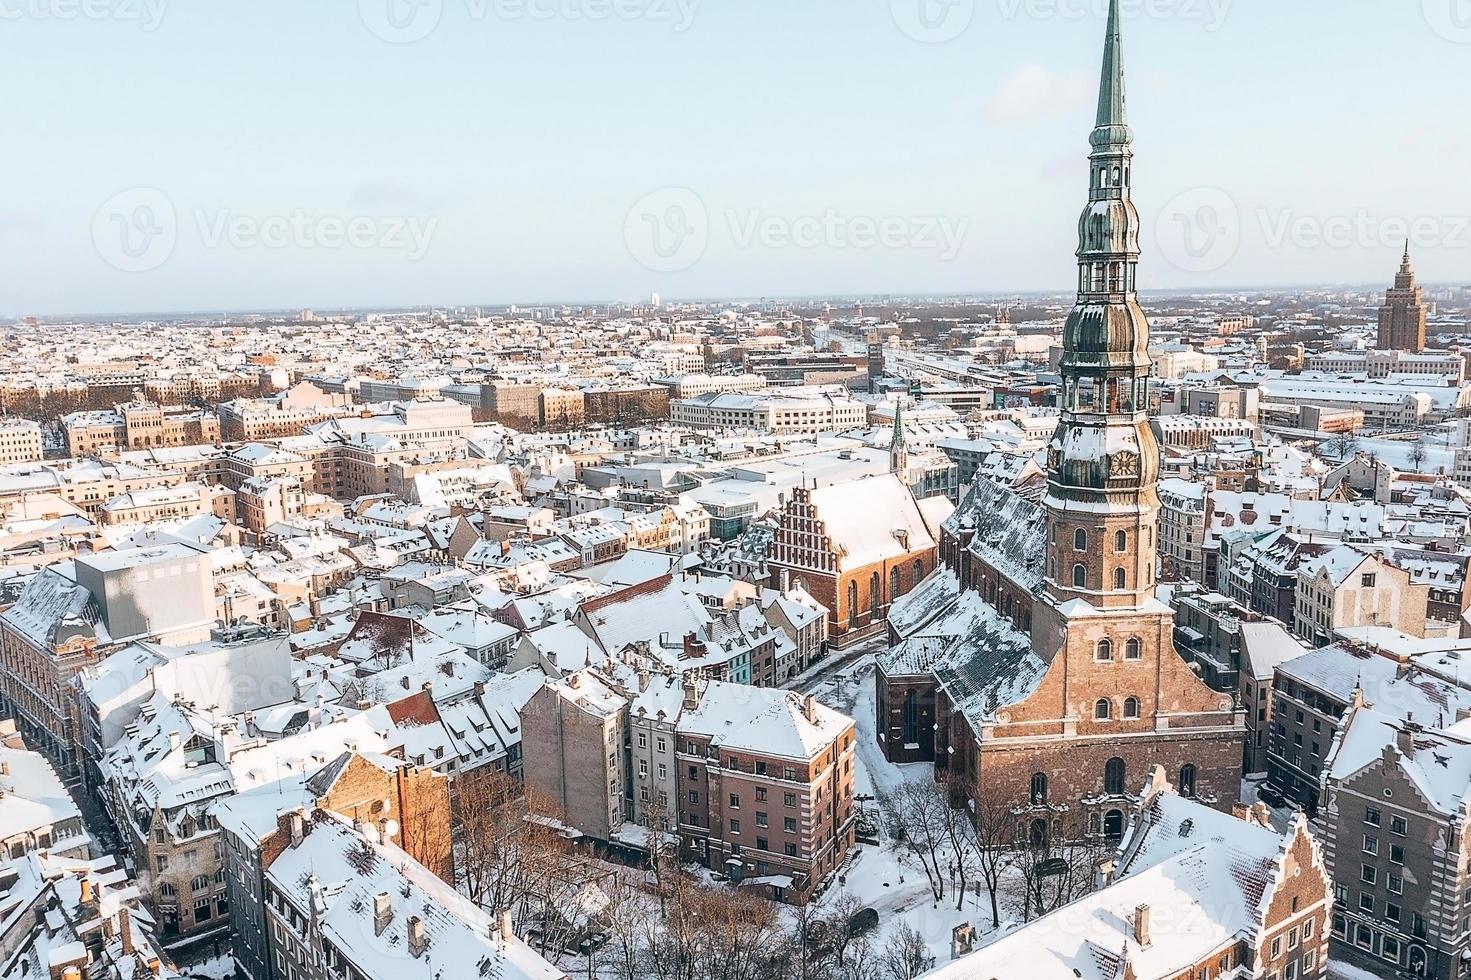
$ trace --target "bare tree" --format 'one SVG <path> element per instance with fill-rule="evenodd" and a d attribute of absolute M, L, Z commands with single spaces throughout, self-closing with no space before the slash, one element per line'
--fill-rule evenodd
<path fill-rule="evenodd" d="M 1419 472 L 1427 458 L 1428 452 L 1423 440 L 1418 438 L 1411 448 L 1409 456 L 1415 470 Z"/>
<path fill-rule="evenodd" d="M 944 850 L 948 843 L 952 816 L 951 810 L 940 789 L 931 783 L 914 781 L 904 783 L 888 799 L 892 823 L 891 832 L 894 839 L 905 847 L 919 862 L 925 872 L 936 903 L 945 898 L 946 871 Z"/>
<path fill-rule="evenodd" d="M 999 893 L 1002 880 L 1007 870 L 1014 866 L 1018 853 L 1018 834 L 1019 820 L 1011 803 L 987 798 L 976 799 L 972 813 L 973 829 L 972 842 L 977 873 L 987 890 L 990 901 L 992 928 L 1000 926 L 1000 910 Z"/>
<path fill-rule="evenodd" d="M 907 923 L 901 922 L 889 938 L 879 956 L 881 980 L 912 980 L 928 970 L 934 964 L 927 943 L 922 934 Z"/>
<path fill-rule="evenodd" d="M 521 929 L 535 931 L 541 951 L 562 949 L 584 925 L 581 906 L 590 885 L 598 884 L 606 872 L 575 857 L 570 841 L 560 831 L 555 807 L 505 773 L 484 770 L 462 775 L 456 782 L 452 804 L 458 848 L 455 857 L 460 889 L 481 907 L 495 911 L 510 910 Z"/>
<path fill-rule="evenodd" d="M 1044 915 L 1091 891 L 1097 862 L 1110 847 L 1103 837 L 1087 834 L 1080 822 L 1070 826 L 1053 826 L 1044 832 L 1028 834 L 1019 857 L 1025 887 L 1025 917 L 1028 922 L 1033 915 Z"/>

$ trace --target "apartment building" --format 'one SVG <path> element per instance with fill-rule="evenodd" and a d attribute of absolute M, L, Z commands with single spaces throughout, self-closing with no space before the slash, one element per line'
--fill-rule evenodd
<path fill-rule="evenodd" d="M 136 401 L 119 405 L 114 411 L 80 412 L 64 416 L 61 421 L 69 454 L 75 458 L 109 448 L 124 450 L 209 444 L 218 444 L 221 440 L 220 421 L 216 415 L 187 407 L 160 405 L 152 402 Z"/>
<path fill-rule="evenodd" d="M 822 389 L 782 388 L 753 393 L 714 392 L 670 402 L 670 421 L 696 429 L 742 429 L 781 434 L 813 434 L 858 428 L 867 424 L 868 406 L 844 393 Z"/>
<path fill-rule="evenodd" d="M 1412 581 L 1410 573 L 1375 554 L 1341 545 L 1305 562 L 1298 569 L 1294 629 L 1299 636 L 1319 644 L 1328 643 L 1342 630 L 1362 626 L 1386 626 L 1412 636 L 1425 637 L 1430 586 Z"/>
<path fill-rule="evenodd" d="M 805 902 L 836 869 L 853 842 L 854 724 L 850 718 L 796 693 L 700 679 L 610 663 L 548 682 L 527 704 L 523 714 L 526 782 L 560 807 L 562 820 L 585 835 L 625 848 L 646 848 L 650 826 L 678 835 L 680 856 L 780 901 Z"/>
<path fill-rule="evenodd" d="M 1358 696 L 1382 712 L 1425 725 L 1456 717 L 1460 709 L 1471 710 L 1471 690 L 1365 645 L 1341 643 L 1317 649 L 1279 664 L 1272 685 L 1271 727 L 1266 763 L 1269 784 L 1313 814 L 1318 811 L 1324 770 L 1343 719 Z"/>
<path fill-rule="evenodd" d="M 44 452 L 41 425 L 27 419 L 0 417 L 0 465 L 40 461 L 43 457 Z"/>
<path fill-rule="evenodd" d="M 1466 977 L 1471 959 L 1471 931 L 1467 927 L 1468 872 L 1465 843 L 1471 824 L 1468 814 L 1468 788 L 1471 784 L 1471 732 L 1464 721 L 1440 730 L 1375 710 L 1358 697 L 1351 707 L 1324 776 L 1323 845 L 1333 877 L 1335 899 L 1331 933 L 1334 958 L 1379 977 L 1420 977 L 1443 980 Z"/>

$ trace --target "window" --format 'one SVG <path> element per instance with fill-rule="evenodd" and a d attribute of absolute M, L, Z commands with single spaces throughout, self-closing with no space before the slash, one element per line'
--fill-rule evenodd
<path fill-rule="evenodd" d="M 1382 817 L 1379 809 L 1371 807 L 1367 807 L 1365 812 L 1364 823 L 1378 827 L 1381 823 Z M 1299 711 L 1297 714 L 1297 720 L 1300 724 L 1302 720 L 1302 715 Z"/>
<path fill-rule="evenodd" d="M 796 843 L 791 842 L 784 843 L 784 852 L 787 856 L 796 857 L 798 852 Z"/>
<path fill-rule="evenodd" d="M 206 891 L 209 887 L 209 878 L 205 875 L 198 875 L 192 879 L 190 885 L 191 891 L 195 892 Z"/>
<path fill-rule="evenodd" d="M 1407 835 L 1407 821 L 1405 817 L 1395 815 L 1391 817 L 1391 832 L 1396 835 L 1403 836 Z"/>
<path fill-rule="evenodd" d="M 755 790 L 755 798 L 757 802 L 766 802 L 768 797 L 768 790 L 764 787 L 757 787 Z"/>
<path fill-rule="evenodd" d="M 1374 884 L 1377 880 L 1377 870 L 1373 865 L 1363 864 L 1361 867 L 1361 881 L 1368 884 Z"/>
<path fill-rule="evenodd" d="M 1180 770 L 1178 787 L 1180 795 L 1187 797 L 1195 797 L 1197 771 L 1195 765 L 1186 763 Z"/>
<path fill-rule="evenodd" d="M 1403 880 L 1401 876 L 1391 873 L 1387 877 L 1387 888 L 1390 893 L 1399 894 L 1403 894 Z"/>
<path fill-rule="evenodd" d="M 1138 719 L 1140 716 L 1140 703 L 1138 699 L 1134 697 L 1128 697 L 1124 703 L 1124 717 L 1127 719 Z"/>
<path fill-rule="evenodd" d="M 1113 661 L 1111 640 L 1104 639 L 1099 641 L 1095 651 L 1095 660 L 1100 662 Z"/>
<path fill-rule="evenodd" d="M 740 834 L 740 821 L 736 818 L 731 818 L 729 824 L 730 832 L 734 834 Z"/>
<path fill-rule="evenodd" d="M 1105 792 L 1116 795 L 1124 793 L 1124 786 L 1126 782 L 1125 765 L 1123 758 L 1114 757 L 1108 760 L 1105 767 Z"/>
<path fill-rule="evenodd" d="M 1099 699 L 1095 704 L 1095 719 L 1100 721 L 1109 720 L 1111 713 L 1111 702 L 1106 699 Z"/>
<path fill-rule="evenodd" d="M 1131 638 L 1126 642 L 1125 651 L 1125 660 L 1138 660 L 1142 658 L 1141 645 L 1139 639 L 1135 638 Z"/>
<path fill-rule="evenodd" d="M 1396 844 L 1391 844 L 1389 851 L 1389 858 L 1392 863 L 1403 865 L 1405 862 L 1405 856 L 1403 847 Z"/>
<path fill-rule="evenodd" d="M 176 896 L 176 888 L 172 883 L 165 881 L 160 884 L 159 889 L 159 893 L 161 897 L 166 897 L 170 898 Z"/>
<path fill-rule="evenodd" d="M 794 833 L 797 831 L 797 825 L 796 818 L 792 817 L 785 817 L 783 820 L 783 828 L 785 832 Z"/>
<path fill-rule="evenodd" d="M 763 828 L 768 826 L 768 813 L 758 811 L 755 815 L 755 825 L 759 828 Z"/>
<path fill-rule="evenodd" d="M 729 806 L 733 809 L 740 809 L 740 798 L 738 794 L 732 793 L 729 796 Z"/>
<path fill-rule="evenodd" d="M 1375 907 L 1375 898 L 1372 893 L 1362 892 L 1359 897 L 1359 906 L 1360 910 L 1366 913 L 1372 914 Z"/>
<path fill-rule="evenodd" d="M 1087 551 L 1087 531 L 1082 528 L 1076 528 L 1074 534 L 1074 548 L 1078 551 Z"/>
<path fill-rule="evenodd" d="M 1117 589 L 1125 589 L 1127 584 L 1126 570 L 1122 567 L 1117 567 L 1114 572 L 1114 587 Z"/>
<path fill-rule="evenodd" d="M 1031 777 L 1031 801 L 1033 805 L 1043 805 L 1047 804 L 1048 788 L 1048 782 L 1047 777 L 1044 773 L 1038 772 Z"/>
<path fill-rule="evenodd" d="M 1086 584 L 1086 568 L 1081 563 L 1073 566 L 1072 579 L 1073 588 L 1083 588 Z"/>
<path fill-rule="evenodd" d="M 1362 848 L 1363 852 L 1372 855 L 1377 855 L 1379 851 L 1379 845 L 1377 837 L 1365 834 L 1363 838 Z"/>
<path fill-rule="evenodd" d="M 1126 531 L 1120 530 L 1115 533 L 1115 551 L 1121 553 L 1127 551 L 1128 543 L 1128 537 Z"/>
<path fill-rule="evenodd" d="M 797 804 L 797 798 L 795 793 L 791 792 L 784 793 L 784 805 L 788 807 L 795 807 Z"/>

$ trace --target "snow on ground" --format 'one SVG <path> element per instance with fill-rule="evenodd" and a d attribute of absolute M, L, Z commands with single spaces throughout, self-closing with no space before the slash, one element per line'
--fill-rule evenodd
<path fill-rule="evenodd" d="M 875 732 L 875 660 L 868 655 L 843 668 L 813 691 L 821 701 L 854 716 L 856 730 L 855 795 L 876 797 L 872 804 L 882 810 L 883 842 L 878 845 L 859 845 L 856 856 L 840 871 L 840 879 L 823 896 L 820 903 L 825 907 L 851 894 L 880 914 L 877 944 L 880 948 L 902 921 L 923 935 L 937 964 L 949 962 L 952 928 L 966 922 L 976 928 L 978 945 L 993 930 L 989 894 L 972 883 L 958 911 L 956 890 L 947 881 L 944 900 L 936 902 L 923 869 L 912 856 L 888 840 L 887 797 L 905 782 L 933 779 L 931 764 L 891 765 L 880 751 Z M 1001 927 L 1020 920 L 1021 877 L 1016 873 L 1002 883 Z"/>
<path fill-rule="evenodd" d="M 1354 966 L 1338 962 L 1329 962 L 1327 972 L 1328 980 L 1383 980 L 1382 976 L 1366 971 Z"/>
<path fill-rule="evenodd" d="M 184 977 L 195 978 L 202 980 L 228 980 L 236 976 L 236 963 L 230 955 L 221 955 L 191 964 L 186 967 L 180 967 L 180 971 Z"/>

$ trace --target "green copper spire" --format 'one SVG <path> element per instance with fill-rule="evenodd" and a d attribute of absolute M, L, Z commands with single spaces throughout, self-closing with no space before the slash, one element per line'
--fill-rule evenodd
<path fill-rule="evenodd" d="M 894 425 L 890 449 L 890 471 L 899 476 L 907 482 L 909 465 L 907 445 L 902 420 L 902 404 L 896 401 Z"/>
<path fill-rule="evenodd" d="M 1095 146 L 1130 142 L 1131 136 L 1127 126 L 1125 89 L 1121 31 L 1120 0 L 1111 0 L 1100 85 L 1096 126 L 1092 141 Z"/>

